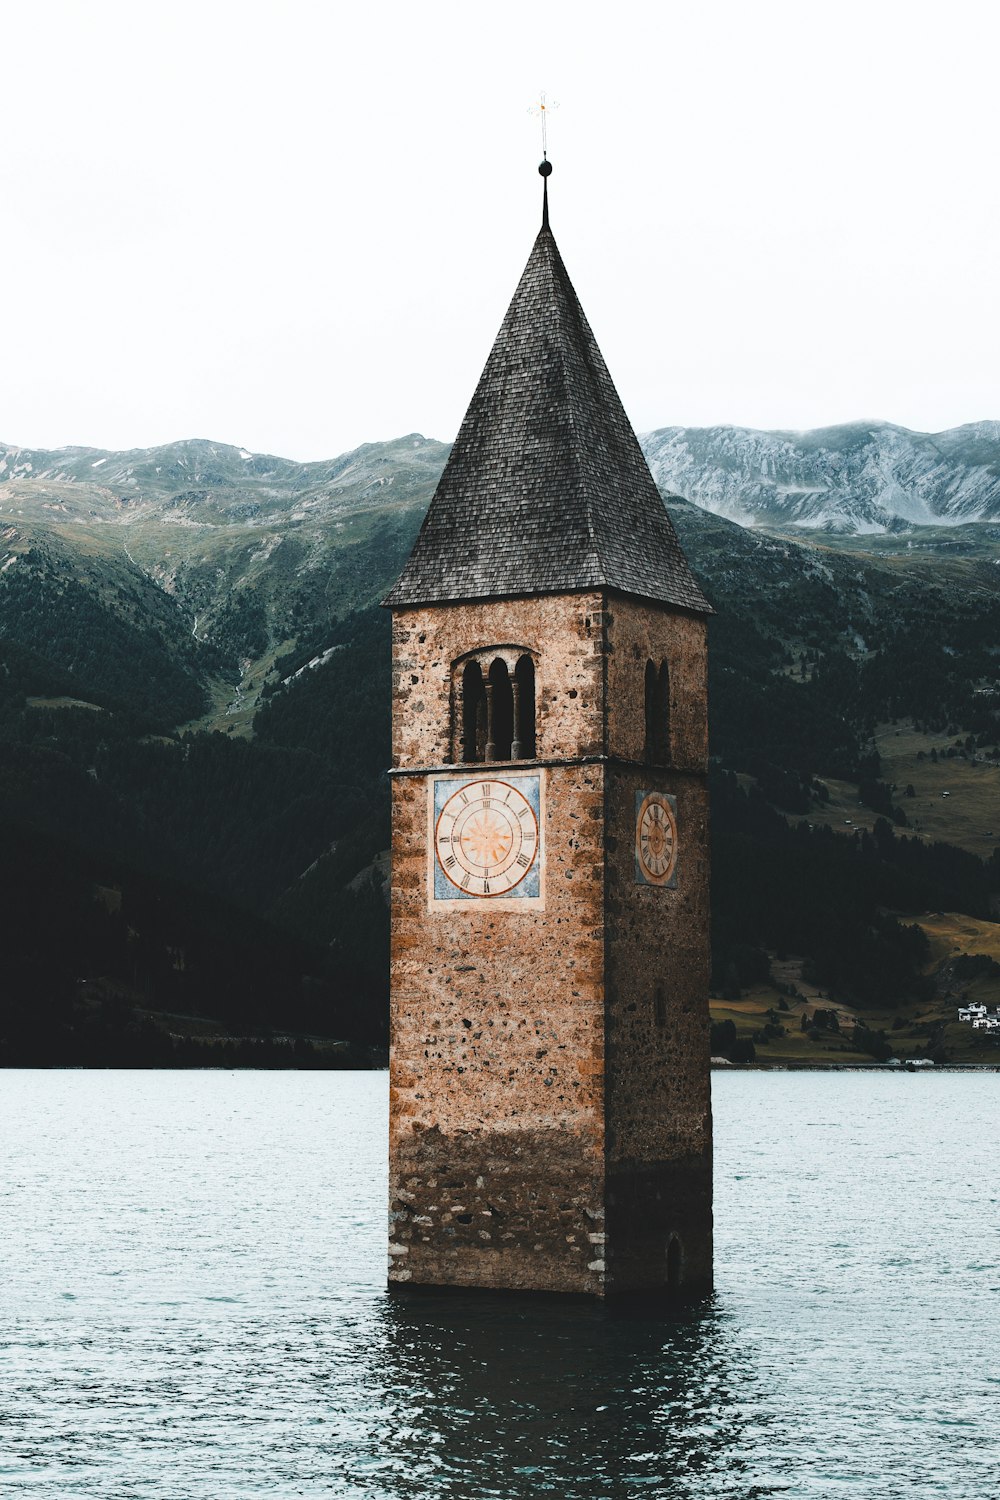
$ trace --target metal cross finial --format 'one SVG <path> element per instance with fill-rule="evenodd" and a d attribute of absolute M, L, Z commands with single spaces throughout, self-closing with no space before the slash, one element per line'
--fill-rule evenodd
<path fill-rule="evenodd" d="M 543 203 L 542 226 L 546 231 L 549 227 L 549 218 L 547 188 L 547 180 L 552 171 L 552 167 L 548 160 L 547 153 L 547 123 L 548 113 L 553 109 L 558 107 L 557 101 L 548 100 L 544 91 L 539 94 L 539 103 L 529 109 L 529 113 L 541 119 L 543 158 L 538 170 L 543 179 Z"/>
<path fill-rule="evenodd" d="M 546 94 L 543 90 L 539 96 L 539 103 L 530 107 L 529 113 L 541 120 L 542 145 L 543 149 L 543 160 L 547 160 L 547 119 L 550 111 L 559 107 L 558 102 L 547 98 Z"/>

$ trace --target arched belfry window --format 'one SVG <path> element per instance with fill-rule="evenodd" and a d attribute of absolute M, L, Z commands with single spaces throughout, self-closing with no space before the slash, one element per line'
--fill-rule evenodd
<path fill-rule="evenodd" d="M 534 664 L 530 655 L 525 654 L 520 657 L 516 665 L 513 684 L 514 702 L 515 734 L 511 754 L 511 759 L 532 759 L 536 756 L 535 739 L 535 675 Z"/>
<path fill-rule="evenodd" d="M 647 660 L 645 671 L 644 693 L 645 719 L 645 760 L 655 764 L 669 764 L 671 758 L 670 747 L 670 688 L 668 663 L 663 659 L 658 669 L 652 660 Z"/>
<path fill-rule="evenodd" d="M 530 652 L 525 647 L 492 647 L 472 653 L 456 662 L 453 672 L 453 696 L 454 710 L 453 743 L 455 760 L 468 763 L 533 759 L 536 753 L 535 706 L 535 665 Z"/>
<path fill-rule="evenodd" d="M 513 699 L 510 676 L 506 662 L 501 658 L 496 658 L 491 665 L 486 686 L 487 700 L 487 740 L 485 750 L 485 761 L 510 760 L 513 735 Z"/>
<path fill-rule="evenodd" d="M 462 674 L 462 741 L 460 759 L 464 762 L 475 762 L 485 759 L 486 727 L 486 698 L 481 667 L 476 660 L 467 663 Z"/>

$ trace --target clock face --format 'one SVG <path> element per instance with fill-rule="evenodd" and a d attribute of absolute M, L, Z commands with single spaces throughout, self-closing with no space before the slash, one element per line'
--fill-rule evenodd
<path fill-rule="evenodd" d="M 530 899 L 539 895 L 540 818 L 538 776 L 514 778 L 438 779 L 434 786 L 433 831 L 433 900 L 499 899 Z"/>
<path fill-rule="evenodd" d="M 678 839 L 676 815 L 676 798 L 667 794 L 652 792 L 636 793 L 637 804 L 635 846 L 636 880 L 640 883 L 658 886 L 676 886 L 676 867 L 678 848 Z"/>

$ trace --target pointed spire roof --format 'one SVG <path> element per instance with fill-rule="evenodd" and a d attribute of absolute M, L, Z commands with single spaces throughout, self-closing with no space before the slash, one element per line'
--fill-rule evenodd
<path fill-rule="evenodd" d="M 607 588 L 700 612 L 711 610 L 690 571 L 675 532 L 555 244 L 546 213 L 527 264 L 491 352 L 407 564 L 384 602 L 391 607 Z"/>

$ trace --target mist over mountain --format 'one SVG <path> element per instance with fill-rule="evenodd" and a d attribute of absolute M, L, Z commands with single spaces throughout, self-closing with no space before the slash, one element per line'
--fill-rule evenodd
<path fill-rule="evenodd" d="M 663 428 L 645 435 L 642 442 L 653 473 L 661 488 L 683 494 L 697 505 L 739 523 L 852 534 L 898 532 L 912 526 L 954 526 L 1000 518 L 1000 422 L 983 421 L 936 434 L 917 433 L 888 423 L 855 423 L 803 432 L 760 431 L 728 426 L 705 428 Z"/>

